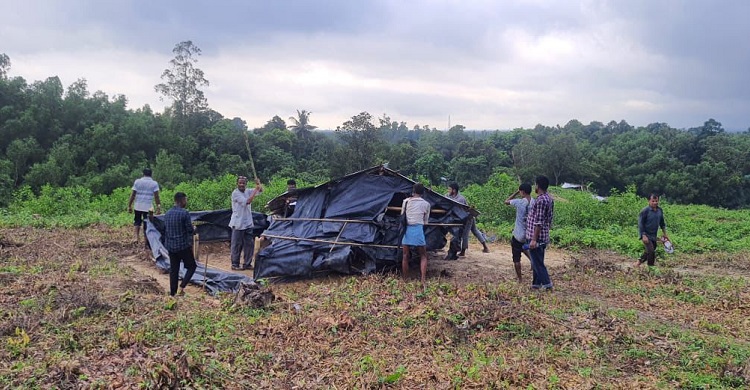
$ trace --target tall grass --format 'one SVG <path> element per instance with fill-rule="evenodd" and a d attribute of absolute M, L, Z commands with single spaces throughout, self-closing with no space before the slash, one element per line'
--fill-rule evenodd
<path fill-rule="evenodd" d="M 646 200 L 635 195 L 635 188 L 631 187 L 622 193 L 615 193 L 603 202 L 596 200 L 590 193 L 551 187 L 550 192 L 555 200 L 555 215 L 551 236 L 553 245 L 574 250 L 586 248 L 608 249 L 633 256 L 642 250 L 637 230 L 637 214 L 648 204 Z M 77 186 L 61 188 L 44 186 L 38 195 L 33 193 L 29 187 L 23 187 L 16 191 L 10 207 L 0 210 L 0 226 L 7 227 L 27 226 L 42 227 L 82 227 L 100 223 L 110 225 L 124 225 L 133 220 L 126 210 L 131 189 L 127 187 L 117 189 L 110 195 L 94 195 L 86 188 Z M 677 250 L 682 253 L 701 253 L 713 251 L 736 252 L 750 247 L 750 210 L 728 210 L 699 205 L 676 205 L 662 201 L 668 232 Z M 461 191 L 481 213 L 478 222 L 480 228 L 502 240 L 509 240 L 515 217 L 515 209 L 503 203 L 504 199 L 518 188 L 518 182 L 506 174 L 493 174 L 485 185 L 471 185 Z M 230 192 L 235 188 L 236 178 L 230 174 L 210 180 L 182 183 L 173 188 L 162 188 L 161 195 L 163 212 L 170 207 L 174 193 L 180 191 L 188 195 L 190 210 L 210 210 L 230 208 Z M 268 183 L 264 183 L 264 192 L 253 201 L 253 209 L 262 212 L 267 201 L 286 191 L 286 178 L 275 178 Z M 298 180 L 299 188 L 311 185 Z"/>

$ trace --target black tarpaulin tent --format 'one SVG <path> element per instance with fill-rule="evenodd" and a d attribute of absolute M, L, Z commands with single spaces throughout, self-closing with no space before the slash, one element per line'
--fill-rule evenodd
<path fill-rule="evenodd" d="M 294 196 L 296 203 L 290 214 L 287 200 L 291 194 L 283 194 L 269 201 L 267 205 L 274 215 L 271 225 L 261 235 L 272 242 L 257 254 L 254 275 L 256 280 L 262 278 L 281 278 L 286 279 L 305 278 L 324 273 L 361 274 L 387 270 L 400 266 L 401 251 L 398 233 L 399 216 L 403 199 L 410 196 L 415 182 L 400 174 L 383 166 L 376 166 L 317 186 L 295 190 Z M 446 244 L 446 234 L 464 225 L 469 215 L 477 215 L 477 211 L 427 189 L 423 197 L 431 204 L 430 223 L 424 227 L 428 250 L 442 249 Z"/>

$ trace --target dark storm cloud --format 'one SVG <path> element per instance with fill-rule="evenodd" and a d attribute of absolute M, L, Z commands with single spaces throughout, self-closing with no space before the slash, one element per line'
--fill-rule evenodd
<path fill-rule="evenodd" d="M 731 129 L 746 129 L 750 124 L 750 39 L 750 1 L 663 0 L 497 1 L 488 0 L 278 1 L 31 1 L 12 1 L 0 11 L 0 51 L 10 54 L 16 72 L 40 79 L 58 73 L 66 85 L 80 77 L 88 78 L 91 89 L 127 94 L 134 106 L 159 103 L 153 87 L 172 54 L 171 49 L 180 41 L 191 40 L 204 51 L 199 64 L 212 84 L 206 91 L 211 107 L 229 116 L 247 116 L 262 123 L 277 114 L 286 117 L 303 108 L 314 112 L 322 127 L 333 127 L 361 111 L 441 128 L 449 115 L 470 127 L 499 128 L 565 123 L 570 119 L 607 121 L 624 119 L 637 126 L 660 121 L 678 127 L 693 127 L 713 116 Z"/>

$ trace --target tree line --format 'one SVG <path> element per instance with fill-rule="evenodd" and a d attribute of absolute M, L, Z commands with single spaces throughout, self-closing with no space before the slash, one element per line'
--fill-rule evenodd
<path fill-rule="evenodd" d="M 377 118 L 366 112 L 358 113 L 332 131 L 315 130 L 311 111 L 298 110 L 286 120 L 277 114 L 258 127 L 250 128 L 242 118 L 226 118 L 210 108 L 200 88 L 209 85 L 202 71 L 196 66 L 201 50 L 189 40 L 175 45 L 173 58 L 155 89 L 173 103 L 162 112 L 155 112 L 148 106 L 131 110 L 124 95 L 109 96 L 101 91 L 90 93 L 86 80 L 81 78 L 65 88 L 57 76 L 30 83 L 20 77 L 9 77 L 10 57 L 0 53 L 0 206 L 6 206 L 20 187 L 27 186 L 36 192 L 43 186 L 84 186 L 96 194 L 107 194 L 117 188 L 129 186 L 144 167 L 149 166 L 162 186 L 172 187 L 181 182 L 201 180 L 227 174 L 248 174 L 251 157 L 261 180 L 293 177 L 312 184 L 382 163 L 410 177 L 434 184 L 455 181 L 462 185 L 484 184 L 493 173 L 504 172 L 523 181 L 531 181 L 536 174 L 546 174 L 554 184 L 579 183 L 604 196 L 634 184 L 641 196 L 654 191 L 677 203 L 700 204 L 739 209 L 750 205 L 750 132 L 726 133 L 720 122 L 709 118 L 703 125 L 688 129 L 675 129 L 661 122 L 635 128 L 624 121 L 582 123 L 575 119 L 562 126 L 540 126 L 503 131 L 471 131 L 459 124 L 444 132 L 426 125 L 410 126 L 385 114 Z"/>

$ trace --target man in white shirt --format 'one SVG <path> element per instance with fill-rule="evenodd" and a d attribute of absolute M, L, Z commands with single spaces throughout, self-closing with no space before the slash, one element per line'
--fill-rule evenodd
<path fill-rule="evenodd" d="M 143 225 L 145 235 L 145 222 L 148 216 L 148 212 L 152 209 L 152 203 L 155 199 L 157 215 L 161 213 L 159 193 L 159 186 L 157 182 L 152 179 L 152 170 L 149 168 L 144 168 L 142 177 L 134 181 L 131 194 L 128 205 L 128 212 L 134 212 L 134 231 L 136 243 L 139 239 L 141 225 Z"/>
<path fill-rule="evenodd" d="M 426 239 L 424 233 L 424 226 L 428 224 L 431 204 L 422 198 L 425 190 L 421 183 L 415 183 L 413 187 L 412 197 L 405 199 L 402 204 L 402 214 L 405 214 L 407 223 L 406 230 L 402 239 L 402 273 L 404 278 L 407 278 L 409 271 L 409 266 L 411 247 L 416 248 L 420 256 L 420 268 L 421 280 L 424 288 L 426 281 L 426 277 L 428 257 L 426 251 Z"/>
<path fill-rule="evenodd" d="M 526 230 L 526 223 L 527 215 L 533 204 L 533 198 L 531 198 L 531 185 L 525 182 L 519 186 L 519 189 L 508 197 L 504 203 L 516 208 L 516 215 L 515 226 L 512 232 L 511 242 L 512 254 L 512 258 L 518 282 L 522 282 L 521 271 L 520 261 L 522 252 L 529 259 L 528 250 L 522 249 L 526 240 L 525 236 Z"/>
<path fill-rule="evenodd" d="M 232 214 L 230 220 L 229 226 L 232 230 L 231 239 L 231 270 L 237 270 L 250 269 L 252 264 L 252 259 L 254 252 L 254 238 L 252 234 L 253 223 L 251 205 L 254 198 L 263 191 L 260 181 L 256 179 L 254 190 L 246 190 L 247 178 L 243 176 L 239 176 L 237 180 L 237 187 L 233 192 L 231 197 L 232 203 Z M 240 255 L 244 249 L 244 261 L 241 268 L 239 263 Z"/>

